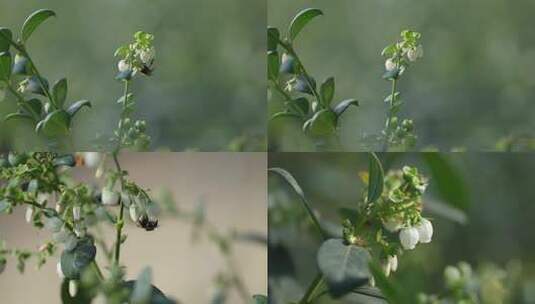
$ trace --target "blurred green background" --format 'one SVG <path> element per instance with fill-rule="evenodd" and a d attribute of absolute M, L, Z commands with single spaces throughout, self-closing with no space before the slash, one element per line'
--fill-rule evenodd
<path fill-rule="evenodd" d="M 167 148 L 172 150 L 197 149 L 207 151 L 237 149 L 254 150 L 265 149 L 263 143 L 266 120 L 265 89 L 265 31 L 266 5 L 264 1 L 233 0 L 100 0 L 89 1 L 49 0 L 0 0 L 0 26 L 9 27 L 17 34 L 27 15 L 40 8 L 54 9 L 58 17 L 45 22 L 30 39 L 28 49 L 41 73 L 52 82 L 66 76 L 69 83 L 68 101 L 87 99 L 93 102 L 93 109 L 79 114 L 74 121 L 74 141 L 77 149 L 93 150 L 95 134 L 110 135 L 118 123 L 119 107 L 115 102 L 122 92 L 122 84 L 115 80 L 117 59 L 112 56 L 116 48 L 131 41 L 134 32 L 143 30 L 154 34 L 157 53 L 154 77 L 139 77 L 134 81 L 133 90 L 137 103 L 136 117 L 147 120 L 149 133 L 153 138 L 152 149 Z M 0 146 L 6 149 L 36 149 L 37 140 L 29 127 L 18 122 L 0 123 Z M 11 113 L 16 107 L 10 96 L 0 104 L 0 113 Z"/>
<path fill-rule="evenodd" d="M 535 168 L 535 155 L 502 153 L 389 153 L 379 155 L 386 169 L 400 169 L 405 165 L 416 166 L 429 180 L 429 187 L 424 196 L 424 216 L 432 219 L 435 232 L 431 243 L 417 246 L 415 250 L 405 252 L 399 259 L 399 270 L 391 277 L 404 289 L 416 294 L 420 292 L 438 293 L 442 290 L 444 266 L 467 260 L 475 268 L 492 264 L 518 275 L 518 282 L 509 279 L 514 297 L 510 303 L 535 303 L 535 246 L 532 227 L 535 220 L 534 189 L 531 177 Z M 320 242 L 317 232 L 310 223 L 297 196 L 279 176 L 269 175 L 269 210 L 268 215 L 270 246 L 268 257 L 270 289 L 273 303 L 284 303 L 281 299 L 297 301 L 317 272 L 316 255 Z M 368 170 L 368 153 L 269 153 L 269 167 L 279 167 L 288 170 L 297 180 L 327 230 L 341 234 L 340 217 L 337 211 L 340 207 L 354 207 L 361 197 L 364 186 L 357 173 Z M 342 303 L 376 303 L 369 299 L 348 298 Z M 277 212 L 277 220 L 272 216 Z"/>
<path fill-rule="evenodd" d="M 534 24 L 532 13 L 535 9 L 535 2 L 528 0 L 507 1 L 503 0 L 446 1 L 384 0 L 335 0 L 269 0 L 268 5 L 268 24 L 285 31 L 293 16 L 303 8 L 314 7 L 323 9 L 324 15 L 312 21 L 299 36 L 295 47 L 309 73 L 319 82 L 333 75 L 336 80 L 335 102 L 349 98 L 357 98 L 361 103 L 360 108 L 351 108 L 341 121 L 341 139 L 347 150 L 360 151 L 359 142 L 363 134 L 378 134 L 384 125 L 386 105 L 382 101 L 389 94 L 390 84 L 381 78 L 384 71 L 384 60 L 380 55 L 382 48 L 398 39 L 401 30 L 410 29 L 421 32 L 425 53 L 424 58 L 412 65 L 399 82 L 399 90 L 405 103 L 400 116 L 414 119 L 419 139 L 417 149 L 433 146 L 445 151 L 459 146 L 477 150 L 493 148 L 500 138 L 511 135 L 520 136 L 534 131 L 535 97 L 535 37 L 532 32 Z M 291 122 L 270 124 L 270 150 L 291 151 L 308 150 L 310 146 Z M 280 107 L 280 100 L 276 97 L 269 101 L 269 113 L 274 114 Z"/>

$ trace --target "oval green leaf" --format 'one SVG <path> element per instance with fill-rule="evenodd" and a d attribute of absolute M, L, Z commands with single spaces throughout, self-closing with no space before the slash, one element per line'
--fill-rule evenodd
<path fill-rule="evenodd" d="M 329 77 L 321 84 L 320 89 L 320 93 L 322 101 L 322 104 L 326 107 L 328 107 L 332 101 L 335 91 L 335 84 L 334 77 Z"/>
<path fill-rule="evenodd" d="M 6 28 L 0 28 L 0 52 L 5 52 L 9 50 L 12 40 L 12 33 L 10 29 Z"/>
<path fill-rule="evenodd" d="M 310 133 L 310 135 L 318 137 L 330 135 L 334 133 L 336 129 L 337 117 L 335 113 L 327 109 L 325 109 L 318 112 L 311 118 L 306 131 Z"/>
<path fill-rule="evenodd" d="M 369 162 L 369 179 L 368 184 L 367 203 L 375 202 L 382 194 L 384 186 L 384 171 L 381 163 L 379 159 L 375 153 L 370 153 Z"/>
<path fill-rule="evenodd" d="M 37 125 L 36 130 L 38 132 L 42 132 L 46 136 L 51 137 L 55 137 L 68 134 L 70 126 L 70 114 L 63 110 L 57 110 L 50 113 Z"/>
<path fill-rule="evenodd" d="M 81 100 L 74 103 L 66 110 L 68 114 L 69 114 L 71 118 L 83 107 L 85 106 L 91 108 L 91 103 L 87 100 Z"/>
<path fill-rule="evenodd" d="M 11 113 L 5 116 L 4 119 L 5 122 L 12 120 L 23 119 L 33 120 L 34 118 L 30 115 L 26 113 L 18 112 L 14 113 Z"/>
<path fill-rule="evenodd" d="M 268 59 L 267 63 L 268 67 L 268 79 L 272 80 L 276 80 L 278 76 L 280 63 L 279 60 L 279 56 L 277 51 L 269 51 L 267 55 Z"/>
<path fill-rule="evenodd" d="M 337 104 L 333 110 L 339 118 L 344 112 L 345 112 L 348 107 L 352 105 L 357 106 L 359 106 L 359 102 L 357 100 L 353 99 L 346 99 L 348 100 L 344 100 Z"/>
<path fill-rule="evenodd" d="M 9 80 L 11 74 L 12 66 L 12 59 L 11 54 L 7 51 L 0 53 L 0 80 L 4 80 L 5 81 Z"/>
<path fill-rule="evenodd" d="M 278 112 L 271 116 L 269 120 L 271 121 L 282 118 L 294 118 L 301 119 L 301 116 L 295 113 L 289 112 Z"/>
<path fill-rule="evenodd" d="M 47 19 L 56 15 L 52 10 L 45 9 L 41 9 L 31 14 L 26 20 L 23 25 L 21 33 L 22 42 L 26 42 L 28 39 L 37 28 L 42 23 Z"/>
<path fill-rule="evenodd" d="M 67 84 L 67 80 L 66 78 L 62 78 L 55 83 L 52 89 L 52 92 L 53 98 L 58 108 L 62 108 L 67 96 L 67 92 L 68 88 Z"/>
<path fill-rule="evenodd" d="M 318 252 L 317 257 L 318 267 L 324 276 L 330 292 L 335 297 L 340 297 L 350 292 L 355 288 L 367 284 L 370 277 L 369 263 L 371 259 L 370 253 L 365 249 L 361 247 L 352 245 L 346 245 L 342 239 L 329 239 L 322 244 Z"/>
<path fill-rule="evenodd" d="M 267 30 L 267 50 L 269 51 L 273 51 L 277 49 L 278 40 L 280 39 L 280 33 L 278 29 L 274 27 L 268 27 Z"/>
<path fill-rule="evenodd" d="M 313 18 L 324 14 L 321 10 L 314 8 L 309 8 L 301 11 L 297 14 L 291 22 L 289 28 L 289 37 L 292 42 L 301 31 Z"/>

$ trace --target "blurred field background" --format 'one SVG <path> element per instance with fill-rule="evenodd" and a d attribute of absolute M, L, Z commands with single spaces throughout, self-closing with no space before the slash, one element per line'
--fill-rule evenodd
<path fill-rule="evenodd" d="M 42 8 L 54 9 L 58 17 L 49 20 L 39 28 L 28 43 L 28 50 L 41 72 L 52 83 L 63 76 L 68 78 L 69 91 L 68 101 L 87 99 L 93 103 L 93 109 L 78 116 L 75 120 L 74 140 L 77 150 L 94 150 L 95 135 L 109 135 L 116 128 L 120 108 L 115 102 L 122 93 L 122 84 L 115 80 L 117 59 L 113 57 L 116 48 L 130 41 L 134 32 L 142 30 L 155 34 L 156 59 L 154 77 L 134 80 L 133 91 L 137 104 L 135 117 L 147 120 L 149 133 L 153 138 L 152 149 L 169 149 L 175 151 L 190 149 L 208 151 L 231 150 L 265 150 L 264 144 L 266 115 L 265 94 L 265 33 L 266 5 L 264 1 L 230 0 L 106 0 L 84 1 L 52 0 L 24 0 L 20 1 L 0 0 L 0 26 L 7 27 L 18 33 L 26 17 L 35 10 Z M 0 123 L 0 145 L 6 149 L 35 150 L 37 140 L 29 127 L 22 126 L 19 122 Z M 12 113 L 15 108 L 13 100 L 0 101 L 0 114 Z"/>
<path fill-rule="evenodd" d="M 259 153 L 128 153 L 120 157 L 123 168 L 128 171 L 133 180 L 150 190 L 155 197 L 163 189 L 168 189 L 177 201 L 177 208 L 192 211 L 200 200 L 204 201 L 207 220 L 216 225 L 222 233 L 233 229 L 242 233 L 254 233 L 267 237 L 266 192 L 266 158 Z M 215 287 L 213 280 L 217 272 L 225 269 L 226 265 L 216 246 L 205 238 L 192 243 L 192 227 L 190 223 L 161 215 L 159 228 L 151 233 L 133 226 L 129 220 L 125 229 L 128 238 L 121 251 L 121 262 L 127 266 L 127 278 L 135 278 L 145 266 L 151 266 L 153 271 L 153 284 L 168 295 L 185 303 L 210 303 Z M 25 274 L 21 275 L 16 270 L 16 261 L 9 259 L 5 272 L 0 275 L 0 293 L 3 303 L 60 303 L 59 287 L 62 282 L 56 273 L 56 258 L 51 258 L 41 270 L 36 270 L 34 261 L 28 263 Z M 255 243 L 235 242 L 234 253 L 237 266 L 250 293 L 267 293 L 267 254 L 266 247 Z M 24 221 L 24 208 L 18 208 L 13 215 L 1 215 L 0 220 L 0 238 L 8 241 L 6 246 L 34 249 L 51 236 L 49 232 L 43 231 L 39 232 Z M 92 181 L 92 171 L 76 168 L 73 172 L 77 179 Z M 236 294 L 232 293 L 228 303 L 241 303 Z M 102 267 L 107 263 L 97 252 L 97 259 Z M 108 244 L 112 243 L 115 233 L 110 229 Z"/>
<path fill-rule="evenodd" d="M 517 0 L 514 5 L 504 0 L 447 1 L 343 0 L 336 1 L 322 0 L 269 0 L 268 5 L 268 25 L 278 27 L 284 33 L 294 15 L 303 8 L 314 7 L 323 9 L 324 15 L 312 21 L 299 36 L 295 44 L 296 49 L 308 71 L 320 83 L 330 75 L 336 78 L 335 102 L 352 97 L 358 99 L 362 106 L 350 109 L 341 122 L 341 139 L 346 149 L 353 151 L 363 150 L 358 142 L 363 134 L 378 134 L 384 125 L 386 105 L 382 101 L 390 92 L 390 83 L 380 78 L 384 71 L 384 60 L 380 55 L 382 48 L 398 39 L 401 30 L 410 29 L 421 32 L 425 52 L 424 58 L 412 65 L 402 78 L 398 86 L 405 104 L 400 116 L 413 119 L 419 139 L 417 149 L 432 146 L 446 151 L 458 147 L 476 150 L 492 149 L 500 138 L 511 136 L 533 136 L 535 107 L 535 79 L 532 74 L 535 67 L 535 38 L 531 30 L 534 24 L 531 12 L 535 9 L 535 2 L 528 0 Z M 297 126 L 281 121 L 270 125 L 270 150 L 297 151 L 309 150 Z M 269 114 L 277 113 L 281 101 L 276 97 L 269 101 Z"/>
<path fill-rule="evenodd" d="M 531 177 L 535 167 L 535 155 L 502 153 L 451 153 L 438 155 L 430 153 L 389 153 L 379 155 L 386 169 L 399 169 L 405 165 L 416 166 L 429 180 L 429 187 L 424 196 L 424 216 L 432 219 L 434 227 L 433 241 L 429 244 L 418 245 L 415 250 L 406 252 L 399 258 L 399 269 L 391 278 L 402 288 L 416 294 L 420 292 L 439 293 L 444 285 L 443 272 L 445 266 L 464 261 L 471 263 L 473 267 L 497 267 L 516 274 L 517 281 L 508 278 L 514 300 L 504 303 L 535 303 L 535 248 L 532 225 L 535 220 L 534 189 Z M 270 239 L 269 262 L 269 282 L 273 303 L 286 303 L 280 300 L 297 301 L 317 272 L 316 253 L 320 243 L 317 233 L 309 222 L 297 196 L 279 177 L 269 176 L 269 235 Z M 357 173 L 368 170 L 368 155 L 364 153 L 270 153 L 268 166 L 284 168 L 296 178 L 312 206 L 316 209 L 325 228 L 331 231 L 341 232 L 341 219 L 338 213 L 338 208 L 354 206 L 359 200 L 364 186 Z M 342 303 L 376 303 L 370 298 L 347 297 Z M 273 210 L 286 210 L 276 217 L 286 219 L 289 223 L 275 222 L 271 217 Z M 337 303 L 324 298 L 320 303 Z"/>

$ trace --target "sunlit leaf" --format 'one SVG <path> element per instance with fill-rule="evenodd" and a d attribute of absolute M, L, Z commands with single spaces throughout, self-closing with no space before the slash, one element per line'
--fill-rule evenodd
<path fill-rule="evenodd" d="M 51 10 L 46 9 L 42 9 L 35 12 L 28 17 L 24 23 L 22 28 L 21 37 L 23 42 L 27 41 L 31 35 L 44 21 L 56 14 Z"/>
<path fill-rule="evenodd" d="M 291 22 L 289 28 L 289 38 L 293 41 L 301 31 L 313 18 L 318 16 L 323 15 L 322 11 L 318 9 L 312 8 L 308 8 L 299 12 L 294 18 Z"/>
<path fill-rule="evenodd" d="M 355 106 L 359 106 L 359 102 L 357 100 L 353 99 L 348 99 L 342 101 L 335 106 L 333 110 L 339 118 L 344 112 L 345 112 L 348 107 L 352 105 Z"/>

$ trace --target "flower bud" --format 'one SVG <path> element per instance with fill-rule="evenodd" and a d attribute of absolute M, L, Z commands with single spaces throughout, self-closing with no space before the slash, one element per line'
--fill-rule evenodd
<path fill-rule="evenodd" d="M 461 279 L 461 275 L 460 270 L 453 266 L 447 266 L 444 271 L 444 275 L 446 283 L 449 286 L 453 286 L 457 284 Z"/>
<path fill-rule="evenodd" d="M 119 202 L 120 195 L 116 192 L 112 190 L 105 188 L 102 191 L 101 197 L 102 203 L 103 205 L 114 206 L 118 204 Z"/>
<path fill-rule="evenodd" d="M 55 210 L 57 213 L 61 213 L 63 211 L 63 207 L 61 203 L 62 202 L 57 202 L 55 206 Z"/>
<path fill-rule="evenodd" d="M 61 278 L 59 279 L 64 279 L 65 277 L 65 276 L 62 270 L 61 264 L 62 263 L 58 261 L 56 268 L 56 271 L 58 275 Z"/>
<path fill-rule="evenodd" d="M 152 47 L 150 48 L 141 50 L 139 53 L 139 57 L 141 61 L 145 64 L 151 64 L 153 60 L 155 55 L 155 51 L 154 47 Z"/>
<path fill-rule="evenodd" d="M 402 228 L 403 224 L 400 220 L 393 218 L 391 218 L 383 222 L 383 227 L 390 232 L 396 232 L 400 230 Z"/>
<path fill-rule="evenodd" d="M 81 217 L 81 207 L 79 206 L 74 206 L 72 210 L 73 213 L 73 217 L 74 221 L 79 221 Z"/>
<path fill-rule="evenodd" d="M 422 218 L 420 222 L 416 227 L 418 231 L 419 238 L 419 242 L 423 243 L 427 243 L 431 242 L 432 237 L 433 233 L 433 228 L 432 223 L 428 220 L 424 218 Z"/>
<path fill-rule="evenodd" d="M 78 289 L 78 285 L 77 281 L 73 280 L 71 280 L 70 279 L 68 288 L 69 290 L 69 294 L 71 297 L 75 297 L 77 293 Z"/>
<path fill-rule="evenodd" d="M 419 240 L 419 236 L 418 231 L 416 228 L 409 227 L 411 228 L 405 228 L 400 231 L 399 236 L 400 242 L 402 246 L 405 250 L 410 250 L 414 249 Z"/>
<path fill-rule="evenodd" d="M 33 206 L 28 206 L 26 210 L 25 217 L 26 222 L 30 223 L 32 221 L 34 209 L 33 210 Z"/>
<path fill-rule="evenodd" d="M 392 70 L 396 69 L 396 63 L 392 60 L 394 59 L 390 58 L 385 61 L 385 69 L 388 71 L 394 71 Z"/>
<path fill-rule="evenodd" d="M 125 60 L 120 60 L 117 67 L 120 72 L 125 72 L 131 70 L 131 64 L 127 63 L 127 61 Z"/>
<path fill-rule="evenodd" d="M 397 271 L 398 265 L 398 259 L 396 255 L 392 256 L 388 256 L 388 262 L 390 265 L 390 270 L 393 272 Z"/>
<path fill-rule="evenodd" d="M 99 165 L 101 158 L 101 153 L 97 152 L 84 152 L 83 154 L 83 158 L 85 166 L 89 168 L 95 168 Z"/>

